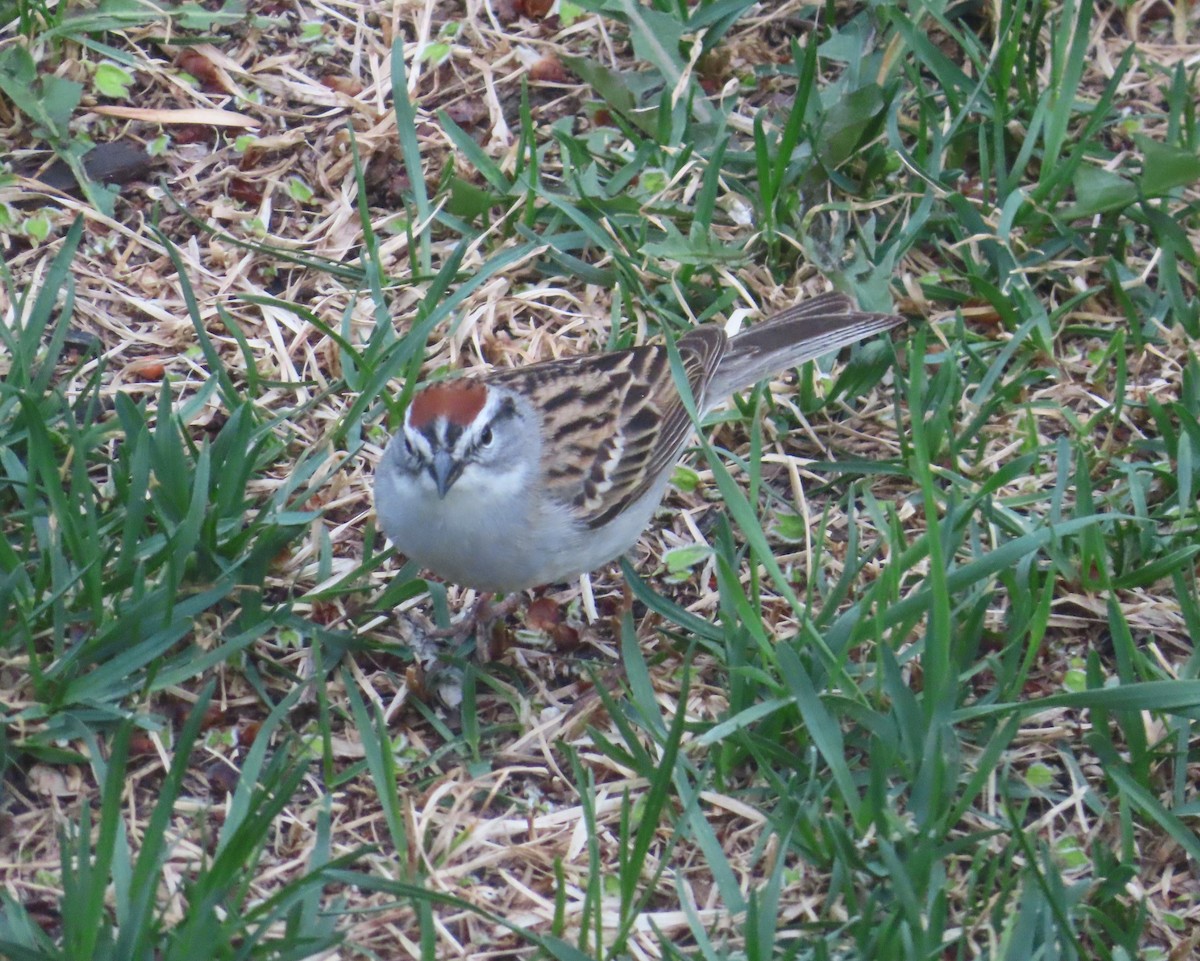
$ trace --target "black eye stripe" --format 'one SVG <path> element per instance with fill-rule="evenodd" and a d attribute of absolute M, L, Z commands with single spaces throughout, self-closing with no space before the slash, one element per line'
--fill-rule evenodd
<path fill-rule="evenodd" d="M 503 397 L 492 417 L 477 434 L 481 439 L 486 433 L 490 432 L 504 421 L 515 418 L 517 414 L 516 404 L 511 397 Z"/>
<path fill-rule="evenodd" d="M 517 409 L 514 399 L 506 396 L 501 398 L 491 418 L 478 429 L 471 444 L 465 453 L 469 455 L 478 453 L 481 449 L 488 446 L 494 441 L 495 431 L 505 420 L 514 419 L 517 415 Z M 458 440 L 457 434 L 453 440 L 456 444 Z"/>

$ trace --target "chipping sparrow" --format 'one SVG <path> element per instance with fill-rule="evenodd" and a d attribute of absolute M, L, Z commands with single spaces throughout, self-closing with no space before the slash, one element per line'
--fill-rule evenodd
<path fill-rule="evenodd" d="M 603 565 L 632 547 L 652 517 L 693 426 L 674 379 L 666 346 L 648 345 L 606 353 L 577 356 L 433 384 L 416 393 L 400 430 L 388 444 L 376 473 L 375 496 L 380 526 L 401 553 L 449 581 L 488 592 L 505 593 L 564 580 Z M 857 312 L 843 294 L 826 294 L 798 305 L 729 339 L 720 325 L 700 326 L 677 339 L 678 352 L 697 407 L 702 414 L 761 379 L 902 323 L 899 316 Z"/>

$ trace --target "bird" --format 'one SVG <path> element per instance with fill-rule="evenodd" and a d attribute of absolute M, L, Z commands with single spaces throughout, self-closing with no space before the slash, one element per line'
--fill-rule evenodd
<path fill-rule="evenodd" d="M 400 553 L 445 580 L 490 595 L 504 595 L 566 581 L 607 564 L 633 547 L 652 519 L 693 429 L 693 420 L 678 385 L 666 343 L 652 343 L 606 352 L 584 354 L 438 381 L 418 389 L 405 412 L 403 424 L 387 444 L 374 476 L 374 494 L 378 525 Z M 902 324 L 900 315 L 859 312 L 847 295 L 831 293 L 806 300 L 731 337 L 717 324 L 701 324 L 676 339 L 676 348 L 696 408 L 703 416 L 732 395 L 801 363 Z"/>

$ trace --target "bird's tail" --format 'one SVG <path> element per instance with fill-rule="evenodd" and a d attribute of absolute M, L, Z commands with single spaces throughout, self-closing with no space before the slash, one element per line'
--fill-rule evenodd
<path fill-rule="evenodd" d="M 708 402 L 714 404 L 774 374 L 791 369 L 809 360 L 904 323 L 904 318 L 896 315 L 858 311 L 849 297 L 839 293 L 828 293 L 800 303 L 738 334 L 730 341 L 727 352 L 722 358 L 707 392 Z"/>

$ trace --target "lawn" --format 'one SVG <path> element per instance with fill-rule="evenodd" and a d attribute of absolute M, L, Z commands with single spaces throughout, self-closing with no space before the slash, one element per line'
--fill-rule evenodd
<path fill-rule="evenodd" d="M 377 5 L 281 0 L 168 5 L 0 0 L 0 958 L 32 959 L 838 959 L 1139 959 L 1181 961 L 1200 951 L 1200 836 L 1196 834 L 1200 492 L 1200 189 L 1200 10 L 1187 2 L 920 5 L 678 0 L 448 0 Z M 628 346 L 709 323 L 749 324 L 830 288 L 907 318 L 906 326 L 780 376 L 707 418 L 651 528 L 622 563 L 537 592 L 490 634 L 435 642 L 428 631 L 472 608 L 475 592 L 426 578 L 379 534 L 371 497 L 373 469 L 419 383 L 434 376 Z"/>

